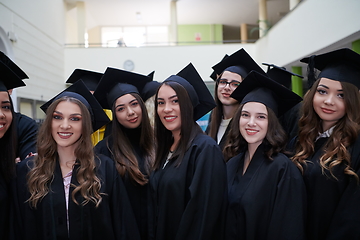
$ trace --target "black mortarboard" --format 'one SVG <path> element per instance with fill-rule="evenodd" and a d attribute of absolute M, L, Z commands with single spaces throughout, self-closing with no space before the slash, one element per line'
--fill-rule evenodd
<path fill-rule="evenodd" d="M 286 70 L 286 68 L 284 67 L 280 67 L 273 64 L 263 63 L 261 64 L 268 66 L 267 72 L 266 72 L 269 77 L 275 81 L 281 84 L 290 89 L 291 87 L 291 78 L 292 76 L 296 76 L 302 78 L 304 77 Z"/>
<path fill-rule="evenodd" d="M 82 80 L 79 80 L 69 87 L 41 106 L 40 108 L 46 113 L 46 111 L 52 102 L 64 96 L 74 97 L 82 102 L 88 109 L 91 115 L 92 121 L 92 126 L 94 132 L 109 122 L 110 120 L 99 103 L 93 95 L 89 91 Z"/>
<path fill-rule="evenodd" d="M 258 102 L 262 103 L 273 110 L 278 117 L 282 115 L 287 111 L 298 103 L 302 101 L 302 98 L 287 88 L 271 79 L 255 71 L 251 71 L 249 75 L 245 78 L 241 84 L 242 87 L 236 88 L 233 93 L 229 96 L 237 100 L 242 104 L 249 102 Z"/>
<path fill-rule="evenodd" d="M 150 79 L 150 81 L 153 81 L 155 71 L 152 71 L 151 73 L 147 75 Z"/>
<path fill-rule="evenodd" d="M 28 79 L 28 77 L 25 72 L 21 69 L 8 57 L 2 52 L 0 50 L 0 61 L 6 66 L 21 79 Z"/>
<path fill-rule="evenodd" d="M 217 74 L 220 75 L 224 70 L 228 71 L 233 72 L 238 74 L 244 78 L 246 77 L 246 75 L 250 73 L 250 71 L 254 70 L 262 74 L 266 75 L 266 74 L 263 70 L 252 58 L 243 48 L 236 52 L 226 58 L 217 64 L 212 67 Z"/>
<path fill-rule="evenodd" d="M 218 75 L 214 70 L 210 76 L 210 78 L 212 78 L 215 82 L 217 79 L 217 77 Z M 225 54 L 225 55 L 220 62 L 227 58 L 229 55 Z"/>
<path fill-rule="evenodd" d="M 176 75 L 172 75 L 163 82 L 170 81 L 174 81 L 182 85 L 187 91 L 191 100 L 192 104 L 194 108 L 194 120 L 197 120 L 210 111 L 216 106 L 215 102 L 212 96 L 201 77 L 196 70 L 194 66 L 190 63 Z"/>
<path fill-rule="evenodd" d="M 94 92 L 103 75 L 102 73 L 92 71 L 88 70 L 80 69 L 75 69 L 71 75 L 69 77 L 66 82 L 67 83 L 74 83 L 79 80 L 81 79 L 89 90 Z"/>
<path fill-rule="evenodd" d="M 141 96 L 144 102 L 151 97 L 156 94 L 156 92 L 160 84 L 159 82 L 155 81 L 153 81 L 153 79 L 155 71 L 152 71 L 151 73 L 147 75 L 150 79 L 150 82 L 148 82 L 145 84 L 141 93 Z"/>
<path fill-rule="evenodd" d="M 147 83 L 146 83 L 141 93 L 141 96 L 144 102 L 151 97 L 156 94 L 156 92 L 160 84 L 160 83 L 156 81 L 152 81 Z"/>
<path fill-rule="evenodd" d="M 308 80 L 309 88 L 312 86 L 316 79 L 315 80 L 314 68 L 315 68 L 321 71 L 318 78 L 324 77 L 332 80 L 351 83 L 360 89 L 360 55 L 348 48 L 341 49 L 318 55 L 314 55 L 310 57 L 304 58 L 300 60 L 301 62 L 308 63 L 309 67 L 308 72 Z"/>
<path fill-rule="evenodd" d="M 94 95 L 104 109 L 111 109 L 114 101 L 125 94 L 134 93 L 140 94 L 143 90 L 145 84 L 150 81 L 150 77 L 143 75 L 123 70 L 108 67 L 105 72 L 97 88 L 94 93 Z"/>
<path fill-rule="evenodd" d="M 25 84 L 20 77 L 13 72 L 10 68 L 2 62 L 0 60 L 0 71 L 1 75 L 0 80 L 0 91 L 7 91 L 10 89 L 16 88 L 22 86 L 26 86 Z"/>

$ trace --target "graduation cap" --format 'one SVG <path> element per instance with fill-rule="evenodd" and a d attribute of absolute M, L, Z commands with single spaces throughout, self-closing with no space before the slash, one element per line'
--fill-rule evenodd
<path fill-rule="evenodd" d="M 217 79 L 217 77 L 218 75 L 214 70 L 210 76 L 210 78 L 214 80 L 215 82 Z M 224 54 L 226 55 L 222 58 L 221 62 L 222 61 L 228 57 L 230 55 Z"/>
<path fill-rule="evenodd" d="M 90 92 L 82 80 L 78 80 L 72 85 L 60 93 L 44 104 L 40 107 L 45 113 L 50 105 L 56 100 L 64 96 L 74 97 L 82 102 L 88 109 L 91 115 L 92 123 L 92 127 L 94 132 L 109 122 L 111 121 L 107 116 L 102 107 L 96 99 Z"/>
<path fill-rule="evenodd" d="M 233 72 L 238 74 L 244 78 L 246 77 L 246 75 L 250 73 L 250 71 L 254 70 L 262 74 L 266 75 L 266 74 L 263 70 L 251 57 L 243 48 L 236 52 L 226 58 L 217 64 L 212 67 L 216 74 L 220 75 L 222 72 L 227 71 Z"/>
<path fill-rule="evenodd" d="M 95 98 L 98 100 L 102 107 L 106 109 L 110 109 L 115 101 L 120 97 L 126 94 L 132 93 L 136 93 L 140 95 L 146 83 L 150 82 L 150 77 L 143 75 L 123 70 L 108 67 L 105 72 L 99 84 L 94 93 Z"/>
<path fill-rule="evenodd" d="M 156 94 L 156 92 L 161 83 L 160 83 L 156 81 L 152 81 L 147 83 L 146 83 L 141 93 L 141 96 L 144 102 L 151 97 Z"/>
<path fill-rule="evenodd" d="M 154 71 L 149 74 L 148 75 L 149 79 L 150 77 L 150 82 L 148 82 L 144 85 L 143 89 L 140 94 L 144 102 L 151 97 L 156 94 L 156 92 L 160 84 L 159 82 L 155 81 L 153 81 L 154 73 L 156 71 Z"/>
<path fill-rule="evenodd" d="M 10 89 L 12 89 L 23 86 L 27 86 L 25 84 L 20 77 L 13 72 L 13 71 L 0 61 L 0 70 L 1 74 L 0 81 L 0 91 L 7 91 Z"/>
<path fill-rule="evenodd" d="M 300 60 L 301 62 L 308 63 L 308 84 L 310 88 L 316 80 L 315 78 L 314 69 L 315 68 L 321 71 L 318 78 L 328 78 L 332 80 L 351 83 L 360 89 L 360 55 L 350 49 L 346 48 L 342 48 L 337 50 L 322 54 L 304 58 Z"/>
<path fill-rule="evenodd" d="M 81 79 L 89 90 L 94 92 L 103 75 L 102 73 L 91 71 L 83 69 L 75 69 L 66 82 L 67 83 L 74 83 L 79 80 Z"/>
<path fill-rule="evenodd" d="M 261 74 L 255 71 L 251 71 L 241 84 L 241 87 L 235 89 L 231 96 L 229 96 L 233 98 L 244 104 L 248 102 L 258 102 L 262 103 L 273 110 L 278 117 L 282 115 L 287 111 L 298 103 L 302 101 L 302 98 L 287 88 L 268 77 Z"/>
<path fill-rule="evenodd" d="M 273 64 L 263 63 L 261 64 L 268 66 L 267 72 L 266 72 L 269 77 L 275 81 L 286 87 L 290 89 L 291 87 L 291 78 L 292 76 L 296 76 L 302 78 L 304 77 L 286 70 L 286 68 L 284 67 L 280 67 Z"/>
<path fill-rule="evenodd" d="M 182 85 L 186 89 L 191 100 L 192 104 L 194 108 L 194 120 L 197 120 L 210 111 L 216 106 L 215 102 L 213 98 L 201 77 L 196 70 L 194 66 L 190 63 L 176 75 L 172 75 L 163 82 L 174 81 Z"/>
<path fill-rule="evenodd" d="M 1 51 L 0 52 L 0 61 L 4 66 L 1 67 L 1 72 L 3 72 L 3 69 L 5 66 L 11 71 L 15 74 L 21 79 L 28 79 L 28 77 L 25 72 L 21 69 L 8 57 Z"/>
<path fill-rule="evenodd" d="M 155 71 L 152 71 L 151 73 L 147 75 L 150 79 L 150 81 L 153 81 Z"/>

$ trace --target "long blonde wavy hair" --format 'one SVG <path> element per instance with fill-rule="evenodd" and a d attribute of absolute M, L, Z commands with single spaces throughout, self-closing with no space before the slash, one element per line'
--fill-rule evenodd
<path fill-rule="evenodd" d="M 332 177 L 336 178 L 333 172 L 334 168 L 344 162 L 345 166 L 344 173 L 354 177 L 359 180 L 358 176 L 351 168 L 351 157 L 348 149 L 355 141 L 359 133 L 360 125 L 360 115 L 358 112 L 360 108 L 360 97 L 359 90 L 354 85 L 345 82 L 341 82 L 344 94 L 345 114 L 337 123 L 330 137 L 324 146 L 325 151 L 320 158 L 320 166 L 321 164 L 323 174 L 325 174 L 325 169 L 329 171 Z M 292 160 L 301 171 L 303 173 L 307 163 L 307 159 L 313 155 L 315 150 L 314 151 L 315 140 L 319 133 L 323 131 L 320 117 L 316 113 L 313 107 L 313 99 L 317 89 L 320 79 L 318 79 L 313 85 L 311 89 L 306 93 L 303 99 L 303 104 L 301 110 L 301 117 L 299 121 L 299 131 L 295 154 L 292 158 Z"/>
<path fill-rule="evenodd" d="M 48 108 L 46 117 L 41 127 L 40 127 L 37 139 L 37 156 L 35 156 L 33 163 L 33 167 L 27 175 L 27 181 L 30 194 L 28 201 L 32 207 L 36 208 L 37 204 L 49 193 L 49 186 L 54 178 L 54 171 L 58 156 L 57 151 L 57 144 L 53 138 L 51 132 L 53 113 L 60 102 L 65 101 L 77 104 L 80 108 L 82 116 L 82 132 L 81 136 L 78 140 L 78 146 L 75 150 L 75 155 L 77 159 L 75 164 L 79 166 L 76 176 L 79 185 L 73 187 L 75 188 L 72 193 L 72 200 L 79 205 L 74 196 L 79 192 L 84 199 L 84 201 L 80 204 L 85 205 L 90 202 L 92 202 L 98 207 L 102 200 L 102 195 L 100 192 L 101 184 L 100 179 L 96 176 L 95 171 L 96 166 L 94 158 L 93 146 L 91 140 L 92 126 L 90 113 L 86 106 L 76 98 L 64 96 L 54 101 Z"/>

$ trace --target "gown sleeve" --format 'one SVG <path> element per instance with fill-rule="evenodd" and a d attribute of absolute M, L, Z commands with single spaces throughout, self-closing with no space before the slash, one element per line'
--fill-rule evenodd
<path fill-rule="evenodd" d="M 306 194 L 306 191 L 302 176 L 296 167 L 289 159 L 287 166 L 282 169 L 282 171 L 278 172 L 278 177 L 279 181 L 277 185 L 273 208 L 270 221 L 269 222 L 268 239 L 305 239 Z"/>
<path fill-rule="evenodd" d="M 196 158 L 193 166 L 187 171 L 193 174 L 189 187 L 189 199 L 182 216 L 176 238 L 177 240 L 190 239 L 197 240 L 222 239 L 225 208 L 226 198 L 227 200 L 226 167 L 222 153 L 214 141 L 213 145 L 200 146 L 201 150 L 197 149 L 189 155 L 195 154 Z"/>
<path fill-rule="evenodd" d="M 17 128 L 18 148 L 18 153 L 21 160 L 25 159 L 28 155 L 30 153 L 36 153 L 36 139 L 38 130 L 38 126 L 36 122 L 32 119 L 20 113 L 16 113 L 15 117 L 16 121 Z"/>

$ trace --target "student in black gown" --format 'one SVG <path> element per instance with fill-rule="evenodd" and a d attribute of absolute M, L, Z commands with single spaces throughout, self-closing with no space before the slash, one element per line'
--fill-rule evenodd
<path fill-rule="evenodd" d="M 100 105 L 82 82 L 78 81 L 42 106 L 47 115 L 39 131 L 37 145 L 37 155 L 24 160 L 17 165 L 17 176 L 14 186 L 14 198 L 17 220 L 17 224 L 15 228 L 18 239 L 129 239 L 139 239 L 138 231 L 125 188 L 112 160 L 106 156 L 94 154 L 91 139 L 91 133 L 109 121 Z"/>
<path fill-rule="evenodd" d="M 236 89 L 251 70 L 255 70 L 266 75 L 264 71 L 260 67 L 243 48 L 229 56 L 224 58 L 222 61 L 212 67 L 215 73 L 219 76 L 216 81 L 214 97 L 217 105 L 212 111 L 206 133 L 217 141 L 221 149 L 223 149 L 229 129 L 229 124 L 235 112 L 239 108 L 239 103 L 237 100 L 230 97 L 231 93 Z"/>
<path fill-rule="evenodd" d="M 35 120 L 19 112 L 15 112 L 14 118 L 16 123 L 17 143 L 18 147 L 17 162 L 24 159 L 28 156 L 33 155 L 36 151 L 36 138 L 38 129 L 38 125 Z M 19 78 L 23 80 L 28 79 L 28 77 L 24 71 L 2 52 L 0 50 L 0 56 L 1 72 L 5 71 L 9 71 L 15 74 Z M 9 94 L 12 94 L 13 89 L 8 89 Z"/>
<path fill-rule="evenodd" d="M 200 240 L 223 239 L 224 209 L 226 202 L 226 168 L 220 148 L 212 138 L 204 134 L 195 121 L 211 110 L 215 105 L 213 97 L 191 63 L 176 75 L 171 76 L 161 83 L 156 95 L 156 104 L 155 133 L 157 146 L 154 170 L 150 179 L 150 186 L 152 202 L 150 225 L 152 224 L 150 239 L 163 240 L 171 239 L 176 240 Z"/>
<path fill-rule="evenodd" d="M 17 88 L 15 87 L 25 86 L 24 82 L 4 65 L 0 64 L 0 71 L 1 75 L 0 86 L 0 239 L 8 239 L 10 231 L 10 217 L 9 213 L 11 200 L 10 183 L 15 174 L 15 160 L 18 156 L 18 143 L 17 138 L 15 114 L 12 101 L 7 89 Z"/>
<path fill-rule="evenodd" d="M 112 129 L 111 134 L 95 146 L 95 152 L 103 154 L 114 160 L 119 174 L 123 179 L 141 235 L 141 239 L 145 240 L 148 236 L 148 179 L 150 174 L 150 170 L 154 159 L 154 146 L 153 131 L 148 116 L 145 105 L 139 93 L 150 80 L 147 76 L 112 68 L 108 68 L 105 72 L 103 77 L 96 90 L 94 96 L 98 98 L 100 103 L 104 109 L 111 109 L 113 114 Z"/>
<path fill-rule="evenodd" d="M 308 82 L 315 82 L 304 97 L 301 117 L 299 123 L 299 134 L 297 138 L 296 152 L 292 159 L 302 171 L 307 191 L 308 200 L 307 239 L 360 239 L 360 187 L 359 183 L 360 169 L 360 138 L 359 133 L 360 115 L 359 111 L 360 107 L 360 55 L 349 49 L 344 48 L 300 60 L 309 64 Z M 316 78 L 314 68 L 319 69 L 320 73 Z"/>
<path fill-rule="evenodd" d="M 300 172 L 288 157 L 283 154 L 286 143 L 286 135 L 279 122 L 278 117 L 297 103 L 301 101 L 300 97 L 288 89 L 267 77 L 253 70 L 243 81 L 240 88 L 236 89 L 231 96 L 241 103 L 239 110 L 235 113 L 228 136 L 228 140 L 224 150 L 224 155 L 227 160 L 228 188 L 228 194 L 229 203 L 226 224 L 226 240 L 239 239 L 256 239 L 267 240 L 280 239 L 305 239 L 305 217 L 306 199 L 304 183 Z"/>

